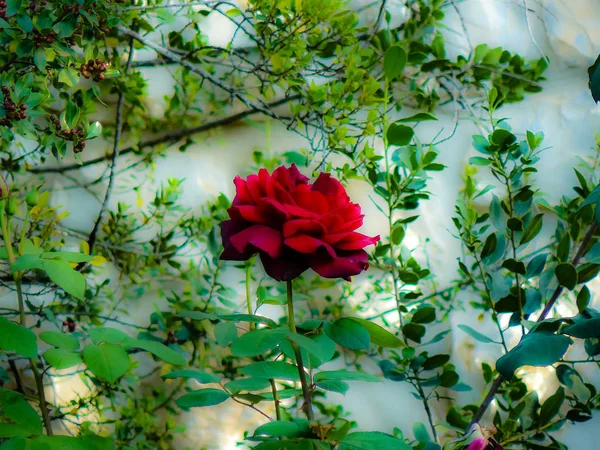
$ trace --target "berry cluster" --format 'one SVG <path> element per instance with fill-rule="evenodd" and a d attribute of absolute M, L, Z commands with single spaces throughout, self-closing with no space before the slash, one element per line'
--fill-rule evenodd
<path fill-rule="evenodd" d="M 0 18 L 7 20 L 8 18 L 6 12 L 7 4 L 5 0 L 0 0 Z"/>
<path fill-rule="evenodd" d="M 73 128 L 67 131 L 62 130 L 62 126 L 60 125 L 60 121 L 54 115 L 50 115 L 50 122 L 55 126 L 56 130 L 56 135 L 62 138 L 67 141 L 73 141 L 73 149 L 74 153 L 81 153 L 85 147 L 87 142 L 83 139 L 84 135 L 84 131 L 78 128 Z"/>
<path fill-rule="evenodd" d="M 41 34 L 37 29 L 33 29 L 33 38 L 35 47 L 38 48 L 44 45 L 51 44 L 56 40 L 57 35 L 54 31 L 50 31 L 47 35 Z"/>
<path fill-rule="evenodd" d="M 172 330 L 168 332 L 168 337 L 166 342 L 165 343 L 165 344 L 176 343 L 178 342 L 178 338 L 175 336 L 175 332 Z"/>
<path fill-rule="evenodd" d="M 3 107 L 6 112 L 4 117 L 0 118 L 0 126 L 6 126 L 11 125 L 12 121 L 16 121 L 23 120 L 27 118 L 27 114 L 24 112 L 27 110 L 27 106 L 24 103 L 18 106 L 12 101 L 10 93 L 10 89 L 6 86 L 2 86 L 1 90 L 4 98 Z"/>
<path fill-rule="evenodd" d="M 38 0 L 34 0 L 30 2 L 28 7 L 30 11 L 30 15 L 38 12 L 46 6 L 47 2 L 46 0 L 36 1 Z"/>
<path fill-rule="evenodd" d="M 80 68 L 80 72 L 82 76 L 88 79 L 92 77 L 94 81 L 102 81 L 105 77 L 105 73 L 107 68 L 109 64 L 108 62 L 103 62 L 98 58 L 95 60 L 90 59 L 87 63 L 82 64 Z"/>
<path fill-rule="evenodd" d="M 71 319 L 72 318 L 68 318 L 62 323 L 63 327 L 66 327 L 69 332 L 74 332 L 76 328 L 76 322 Z"/>
<path fill-rule="evenodd" d="M 83 9 L 83 5 L 68 5 L 65 7 L 65 11 L 68 13 L 72 13 L 76 16 L 79 16 L 81 8 L 82 9 Z"/>

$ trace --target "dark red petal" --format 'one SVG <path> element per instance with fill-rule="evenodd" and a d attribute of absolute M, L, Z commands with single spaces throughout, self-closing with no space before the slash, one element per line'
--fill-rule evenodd
<path fill-rule="evenodd" d="M 321 240 L 305 234 L 298 234 L 284 240 L 285 245 L 302 254 L 311 254 L 316 253 L 319 249 L 324 249 L 331 257 L 335 257 L 335 252 L 331 246 Z"/>
<path fill-rule="evenodd" d="M 237 175 L 234 180 L 234 184 L 236 188 L 236 195 L 232 204 L 234 205 L 239 204 L 249 204 L 254 203 L 247 186 L 247 182 Z"/>
<path fill-rule="evenodd" d="M 250 175 L 247 179 L 247 187 L 252 199 L 252 203 L 257 203 L 263 196 L 262 190 L 260 186 L 259 179 L 258 175 Z"/>
<path fill-rule="evenodd" d="M 299 206 L 289 205 L 284 205 L 289 214 L 293 216 L 298 218 L 317 219 L 321 217 L 321 214 L 316 213 L 300 207 Z"/>
<path fill-rule="evenodd" d="M 268 223 L 269 221 L 268 217 L 265 217 L 257 206 L 249 205 L 236 205 L 238 206 L 233 206 L 228 210 L 229 214 L 232 219 L 238 219 L 238 217 L 248 222 L 253 223 Z"/>
<path fill-rule="evenodd" d="M 319 235 L 326 233 L 325 227 L 319 222 L 315 220 L 305 219 L 298 219 L 292 220 L 286 222 L 283 227 L 283 233 L 284 237 L 289 237 L 295 234 L 300 232 L 314 236 Z"/>
<path fill-rule="evenodd" d="M 286 168 L 285 166 L 281 166 L 273 172 L 273 179 L 276 181 L 282 186 L 289 190 L 291 190 L 297 186 L 305 184 L 308 182 L 308 178 L 300 173 L 295 164 L 292 164 L 290 168 Z"/>
<path fill-rule="evenodd" d="M 260 257 L 266 273 L 272 278 L 278 281 L 291 281 L 308 269 L 308 264 L 303 255 L 296 254 L 295 252 L 288 251 L 278 258 L 271 258 L 267 255 L 261 253 Z"/>
<path fill-rule="evenodd" d="M 257 250 L 265 252 L 275 259 L 280 255 L 282 248 L 282 236 L 280 232 L 274 229 L 261 224 L 253 225 L 234 235 L 230 239 L 231 245 L 240 253 L 245 254 L 249 249 L 253 247 Z"/>
<path fill-rule="evenodd" d="M 324 252 L 320 252 L 311 256 L 309 262 L 311 267 L 316 273 L 325 278 L 343 278 L 348 280 L 351 276 L 357 275 L 368 268 L 368 255 L 362 250 L 350 252 L 338 252 L 337 256 L 332 258 Z"/>
<path fill-rule="evenodd" d="M 276 223 L 280 223 L 288 219 L 290 215 L 286 208 L 280 203 L 276 200 L 271 198 L 262 198 L 258 204 L 258 213 L 267 220 L 265 223 L 270 223 L 274 224 Z"/>
<path fill-rule="evenodd" d="M 348 234 L 345 238 L 335 243 L 335 248 L 342 250 L 358 250 L 370 245 L 375 245 L 380 240 L 380 236 L 372 237 L 367 236 L 357 232 L 353 232 Z"/>
<path fill-rule="evenodd" d="M 292 193 L 292 196 L 297 205 L 302 208 L 319 214 L 326 214 L 329 210 L 329 205 L 324 195 L 318 192 L 314 191 L 303 191 L 297 190 Z"/>
<path fill-rule="evenodd" d="M 237 251 L 230 241 L 231 237 L 247 228 L 249 224 L 242 221 L 228 220 L 221 223 L 221 233 L 224 250 L 220 256 L 220 260 L 231 260 L 240 261 L 249 259 L 254 252 L 251 250 L 244 253 Z"/>

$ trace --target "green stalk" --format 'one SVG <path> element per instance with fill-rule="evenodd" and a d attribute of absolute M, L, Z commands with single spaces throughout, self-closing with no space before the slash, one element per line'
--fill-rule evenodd
<path fill-rule="evenodd" d="M 47 409 L 42 375 L 40 373 L 34 359 L 29 359 L 30 364 L 35 380 L 38 393 L 38 398 L 43 420 L 47 435 L 52 436 L 53 434 L 48 409 Z M 0 202 L 2 208 L 0 212 L 0 225 L 8 256 L 11 265 L 15 262 L 15 258 L 10 237 L 9 229 L 4 208 L 4 202 Z M 19 312 L 19 321 L 21 326 L 26 326 L 26 321 L 22 291 L 21 278 L 19 273 L 13 274 L 17 296 Z"/>
<path fill-rule="evenodd" d="M 314 418 L 311 396 L 302 359 L 301 351 L 299 347 L 295 342 L 291 342 L 292 347 L 296 358 L 297 366 L 303 393 L 304 401 L 303 409 L 304 409 L 308 419 L 312 421 Z M 288 322 L 289 328 L 292 333 L 296 333 L 296 329 L 294 316 L 293 299 L 292 282 L 287 280 L 287 295 L 288 317 Z"/>

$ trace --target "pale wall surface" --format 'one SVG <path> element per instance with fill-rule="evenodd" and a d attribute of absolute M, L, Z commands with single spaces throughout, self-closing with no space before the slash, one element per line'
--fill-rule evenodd
<path fill-rule="evenodd" d="M 542 93 L 529 96 L 523 103 L 502 108 L 502 112 L 517 133 L 542 130 L 546 135 L 545 144 L 550 147 L 543 156 L 537 185 L 554 199 L 569 191 L 575 180 L 572 169 L 578 155 L 591 154 L 600 111 L 594 104 L 587 88 L 587 68 L 600 52 L 600 2 L 595 0 L 547 0 L 542 2 L 514 0 L 467 0 L 455 2 L 464 17 L 468 35 L 466 40 L 453 8 L 448 8 L 447 24 L 459 34 L 448 33 L 448 39 L 462 47 L 484 43 L 505 48 L 530 58 L 538 58 L 541 50 L 551 61 Z M 193 208 L 222 191 L 230 196 L 234 193 L 231 179 L 247 167 L 253 147 L 264 145 L 264 133 L 250 127 L 237 126 L 221 132 L 182 154 L 175 151 L 160 162 L 154 175 L 156 184 L 169 177 L 185 178 L 185 204 Z M 441 161 L 449 167 L 430 182 L 433 199 L 421 207 L 421 217 L 412 230 L 419 230 L 414 243 L 430 238 L 428 249 L 440 285 L 445 286 L 455 277 L 456 259 L 460 254 L 460 245 L 450 234 L 452 216 L 464 165 L 473 152 L 470 135 L 479 132 L 473 124 L 464 120 L 452 140 L 440 146 Z M 396 426 L 411 434 L 412 422 L 425 420 L 420 403 L 413 398 L 406 384 L 385 382 L 380 384 L 356 384 L 345 397 L 331 395 L 331 400 L 345 404 L 363 429 L 389 431 Z M 216 408 L 202 410 L 185 416 L 190 428 L 185 445 L 196 442 L 211 449 L 233 449 L 240 429 L 249 421 L 260 422 L 261 418 L 249 410 L 241 410 L 229 402 Z M 493 362 L 499 355 L 457 330 L 440 347 L 453 351 L 453 359 L 466 381 L 475 387 L 474 392 L 463 395 L 465 400 L 477 401 L 482 388 L 479 373 L 480 361 Z M 72 213 L 68 224 L 83 231 L 90 229 L 100 205 L 87 193 L 66 191 L 56 196 L 55 203 L 65 205 Z M 598 448 L 593 442 L 598 439 L 600 419 L 596 419 L 573 428 L 566 427 L 562 437 L 572 449 L 591 450 Z M 167 73 L 159 69 L 146 71 L 154 100 L 150 106 L 153 113 L 160 115 L 164 104 L 163 95 L 172 93 L 172 81 Z M 364 206 L 367 215 L 365 233 L 384 233 L 376 211 L 359 188 L 351 186 L 351 195 Z M 305 144 L 296 136 L 275 127 L 272 141 L 275 150 L 283 151 L 300 148 Z M 531 380 L 542 396 L 554 392 L 554 377 L 547 369 L 532 373 Z M 418 128 L 418 135 L 424 139 L 432 137 L 443 127 L 446 134 L 453 128 L 453 112 L 449 110 L 447 115 L 433 125 Z M 227 22 L 216 20 L 208 23 L 216 43 L 228 43 Z M 461 323 L 492 329 L 491 323 L 475 324 L 471 312 L 452 314 L 450 325 L 453 329 Z M 154 298 L 131 306 L 142 317 L 148 317 Z M 54 180 L 56 189 L 72 183 L 57 176 Z M 401 20 L 402 10 L 391 8 L 394 20 Z M 438 420 L 444 420 L 443 407 L 436 410 Z M 93 179 L 97 169 L 86 169 L 86 175 Z M 67 395 L 71 386 L 63 386 L 59 391 Z M 113 206 L 120 197 L 112 198 Z"/>

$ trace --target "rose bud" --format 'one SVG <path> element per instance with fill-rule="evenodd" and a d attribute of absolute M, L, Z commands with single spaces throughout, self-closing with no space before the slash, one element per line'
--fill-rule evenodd
<path fill-rule="evenodd" d="M 351 276 L 357 275 L 368 268 L 368 255 L 363 248 L 379 241 L 379 236 L 370 237 L 354 231 L 364 223 L 360 205 L 351 202 L 343 186 L 327 173 L 321 173 L 312 185 L 293 163 L 289 168 L 283 166 L 278 168 L 270 175 L 266 169 L 261 169 L 257 175 L 251 175 L 245 180 L 239 177 L 235 177 L 236 195 L 228 211 L 230 219 L 221 224 L 222 238 L 224 250 L 220 258 L 224 260 L 245 261 L 258 252 L 267 274 L 278 281 L 291 281 L 309 268 L 325 278 L 342 278 L 349 281 Z"/>

